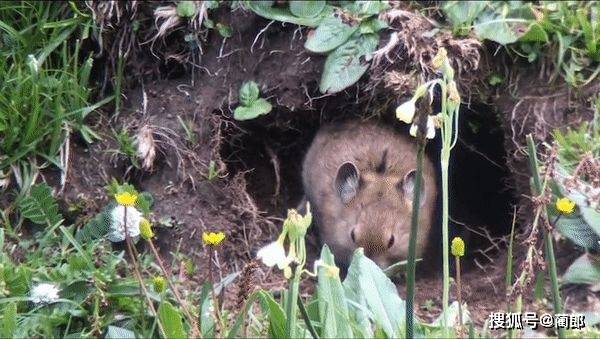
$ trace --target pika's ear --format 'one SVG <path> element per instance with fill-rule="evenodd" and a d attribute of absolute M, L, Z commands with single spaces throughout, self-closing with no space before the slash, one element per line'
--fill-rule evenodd
<path fill-rule="evenodd" d="M 336 192 L 341 199 L 342 203 L 347 204 L 355 197 L 358 191 L 359 181 L 360 175 L 358 169 L 352 162 L 347 162 L 339 167 L 334 184 Z"/>
<path fill-rule="evenodd" d="M 402 189 L 404 196 L 407 200 L 412 202 L 414 196 L 414 192 L 416 181 L 416 170 L 410 170 L 405 176 L 401 184 Z M 425 177 L 423 177 L 420 193 L 420 206 L 424 205 L 426 199 L 425 188 Z"/>

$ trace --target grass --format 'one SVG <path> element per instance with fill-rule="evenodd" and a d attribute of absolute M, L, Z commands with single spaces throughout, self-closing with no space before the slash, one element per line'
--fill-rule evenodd
<path fill-rule="evenodd" d="M 86 124 L 86 118 L 99 107 L 112 99 L 109 97 L 95 104 L 89 104 L 92 97 L 91 75 L 93 60 L 90 53 L 82 54 L 81 43 L 88 38 L 93 24 L 91 17 L 82 15 L 72 10 L 76 3 L 50 2 L 0 2 L 0 30 L 4 46 L 0 51 L 0 150 L 5 156 L 0 158 L 0 171 L 6 173 L 23 163 L 40 164 L 34 167 L 42 167 L 49 163 L 64 170 L 66 164 L 61 162 L 59 155 L 61 148 L 65 148 L 65 140 L 74 132 L 79 132 L 87 142 L 92 142 L 97 136 Z"/>

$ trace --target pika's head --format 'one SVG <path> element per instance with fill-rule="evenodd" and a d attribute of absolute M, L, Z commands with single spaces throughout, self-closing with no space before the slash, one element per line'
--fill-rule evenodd
<path fill-rule="evenodd" d="M 334 182 L 334 194 L 340 199 L 342 207 L 339 212 L 335 227 L 337 242 L 347 244 L 347 250 L 353 250 L 359 247 L 364 248 L 365 254 L 383 268 L 407 258 L 414 191 L 416 180 L 416 169 L 398 165 L 394 171 L 376 170 L 365 170 L 362 174 L 353 162 L 346 162 L 339 167 Z M 435 194 L 432 190 L 431 167 L 426 167 L 420 192 L 420 206 L 421 210 L 420 223 L 417 241 L 417 255 L 421 252 L 429 232 L 431 220 L 432 199 Z"/>

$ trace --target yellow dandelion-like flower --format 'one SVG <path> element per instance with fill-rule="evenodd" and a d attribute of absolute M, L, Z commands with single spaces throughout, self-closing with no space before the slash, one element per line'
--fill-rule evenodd
<path fill-rule="evenodd" d="M 161 293 L 165 291 L 166 289 L 167 283 L 165 279 L 161 276 L 157 276 L 152 279 L 153 288 L 157 293 Z"/>
<path fill-rule="evenodd" d="M 138 198 L 136 194 L 134 194 L 127 192 L 122 192 L 124 193 L 117 194 L 115 195 L 115 199 L 119 205 L 126 206 L 134 206 Z"/>
<path fill-rule="evenodd" d="M 151 223 L 146 219 L 142 218 L 139 225 L 140 233 L 141 237 L 146 240 L 149 240 L 153 238 L 155 234 L 153 232 Z"/>
<path fill-rule="evenodd" d="M 225 234 L 222 232 L 203 232 L 202 238 L 205 245 L 216 246 L 220 245 L 221 243 L 225 238 Z"/>
<path fill-rule="evenodd" d="M 459 237 L 456 237 L 452 240 L 451 245 L 451 252 L 453 256 L 459 257 L 464 256 L 465 252 L 465 245 L 463 240 Z"/>
<path fill-rule="evenodd" d="M 567 198 L 559 198 L 556 203 L 556 207 L 559 212 L 563 214 L 570 214 L 574 212 L 576 204 L 574 202 Z"/>

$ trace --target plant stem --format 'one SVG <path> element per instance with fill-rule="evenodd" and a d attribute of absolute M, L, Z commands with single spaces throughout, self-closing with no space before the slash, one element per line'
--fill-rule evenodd
<path fill-rule="evenodd" d="M 459 327 L 462 327 L 463 323 L 462 312 L 462 297 L 461 274 L 460 261 L 460 257 L 455 255 L 456 273 L 457 289 L 458 309 L 458 313 Z"/>
<path fill-rule="evenodd" d="M 210 245 L 208 246 L 209 250 L 209 281 L 211 288 L 211 293 L 213 301 L 213 305 L 215 313 L 215 317 L 217 322 L 216 324 L 220 327 L 221 323 L 220 311 L 217 298 L 216 297 L 215 287 L 214 285 L 212 263 L 213 254 L 214 248 Z M 215 328 L 215 333 L 216 335 L 217 328 Z"/>
<path fill-rule="evenodd" d="M 450 284 L 449 281 L 450 272 L 449 267 L 449 255 L 448 215 L 449 211 L 448 192 L 448 161 L 443 154 L 442 157 L 441 163 L 442 173 L 442 192 L 443 196 L 442 211 L 442 241 L 443 263 L 443 290 L 442 301 L 443 323 L 444 331 L 447 336 L 449 335 L 447 327 L 448 327 L 448 313 L 449 291 Z"/>
<path fill-rule="evenodd" d="M 551 280 L 553 299 L 554 313 L 558 314 L 562 313 L 562 307 L 559 287 L 558 284 L 557 271 L 554 251 L 551 230 L 545 227 L 544 228 L 544 239 L 546 250 L 546 255 L 548 263 L 549 272 Z M 541 195 L 543 191 L 543 187 L 539 176 L 539 172 L 536 149 L 532 135 L 528 133 L 527 140 L 530 164 L 532 172 L 534 184 L 534 194 L 537 196 Z M 566 334 L 565 329 L 559 326 L 558 333 L 559 338 L 565 338 Z"/>
<path fill-rule="evenodd" d="M 172 281 L 173 278 L 169 271 L 166 268 L 158 252 L 151 239 L 148 239 L 148 243 L 158 263 L 161 270 L 167 279 L 167 281 L 177 301 L 181 306 L 187 318 L 190 323 L 191 330 L 190 335 L 192 337 L 201 337 L 201 333 L 199 333 L 197 323 L 188 308 L 187 304 L 181 296 L 178 290 Z"/>
<path fill-rule="evenodd" d="M 143 279 L 138 266 L 138 262 L 133 250 L 133 245 L 132 240 L 129 234 L 127 222 L 127 213 L 128 207 L 123 205 L 124 209 L 124 227 L 126 242 L 127 251 L 132 263 L 133 268 L 133 272 L 140 286 L 141 291 L 147 302 L 152 314 L 158 319 L 158 315 L 144 283 Z M 159 319 L 158 322 L 158 326 L 164 337 L 166 337 L 166 333 Z"/>
<path fill-rule="evenodd" d="M 418 141 L 417 162 L 416 177 L 414 189 L 414 193 L 412 207 L 411 226 L 409 242 L 407 269 L 407 286 L 406 309 L 406 338 L 414 338 L 414 304 L 415 282 L 416 260 L 416 244 L 419 219 L 421 191 L 424 152 L 426 141 L 422 134 L 421 137 Z"/>
<path fill-rule="evenodd" d="M 318 339 L 319 337 L 310 319 L 306 309 L 303 303 L 302 302 L 300 295 L 298 295 L 297 302 L 298 307 L 306 325 L 313 339 Z"/>
<path fill-rule="evenodd" d="M 296 301 L 298 297 L 299 292 L 299 288 L 300 278 L 302 267 L 300 266 L 296 266 L 294 271 L 295 271 L 294 277 L 291 279 L 289 289 L 287 294 L 286 309 L 287 320 L 286 325 L 286 338 L 293 338 L 297 337 L 295 332 L 296 326 L 296 313 L 297 315 Z"/>
<path fill-rule="evenodd" d="M 443 80 L 440 84 L 441 90 L 441 111 L 444 121 L 442 128 L 442 146 L 440 164 L 441 168 L 442 192 L 442 241 L 443 273 L 442 310 L 443 315 L 442 321 L 444 336 L 450 338 L 450 332 L 448 326 L 448 310 L 450 282 L 449 257 L 449 236 L 448 232 L 449 218 L 449 190 L 448 177 L 450 153 L 453 142 L 452 142 L 454 123 L 454 114 L 458 114 L 458 109 L 456 113 L 454 111 L 448 112 L 448 106 L 447 102 L 448 96 L 446 84 L 448 80 L 444 74 Z"/>

